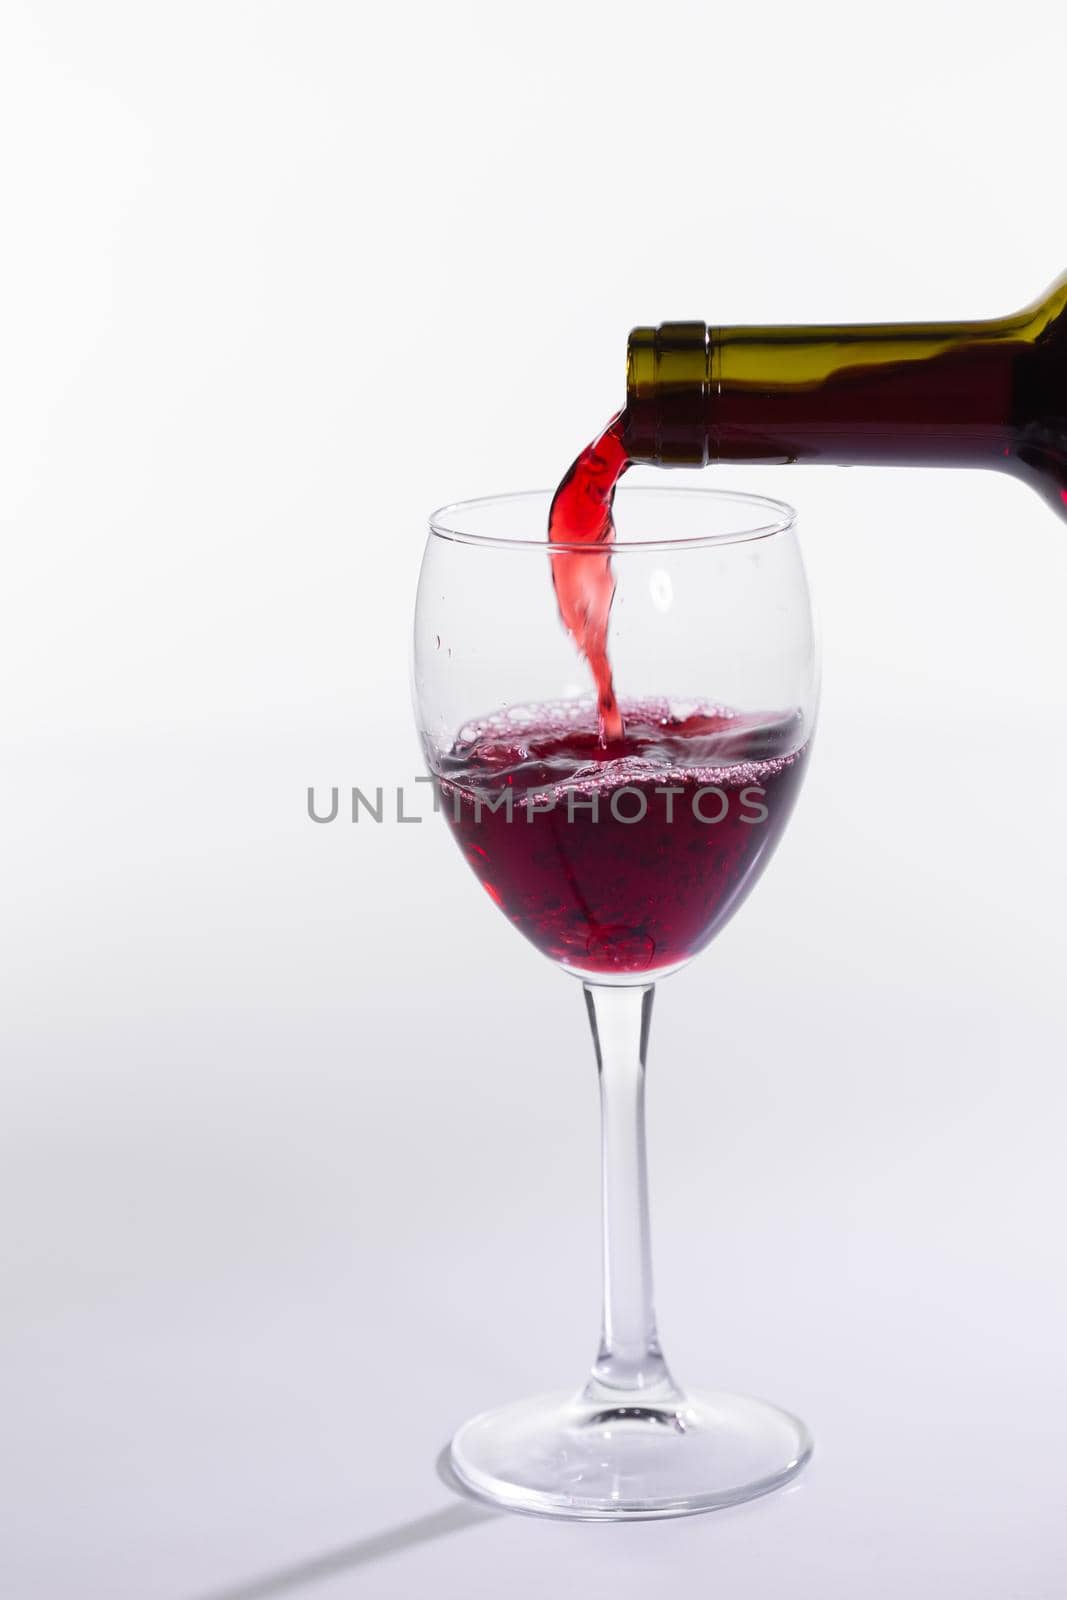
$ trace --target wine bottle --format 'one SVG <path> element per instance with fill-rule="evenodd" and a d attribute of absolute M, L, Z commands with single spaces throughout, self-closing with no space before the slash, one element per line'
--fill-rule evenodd
<path fill-rule="evenodd" d="M 626 410 L 622 419 L 628 460 L 665 466 L 701 466 L 713 461 L 990 467 L 1010 472 L 1030 483 L 1062 515 L 1067 517 L 1067 277 L 1065 273 L 1040 300 L 1018 313 L 992 321 L 824 326 L 706 326 L 702 321 L 633 329 L 628 342 Z"/>

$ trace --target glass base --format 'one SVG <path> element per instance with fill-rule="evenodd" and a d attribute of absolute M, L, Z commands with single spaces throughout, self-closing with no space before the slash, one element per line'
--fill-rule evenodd
<path fill-rule="evenodd" d="M 758 1399 L 711 1392 L 684 1395 L 673 1391 L 662 1399 L 639 1391 L 625 1397 L 596 1385 L 575 1396 L 560 1392 L 518 1402 L 473 1418 L 458 1431 L 451 1445 L 451 1465 L 458 1479 L 477 1496 L 513 1510 L 556 1517 L 619 1520 L 686 1515 L 742 1502 L 769 1492 L 788 1482 L 810 1458 L 813 1443 L 802 1421 Z"/>

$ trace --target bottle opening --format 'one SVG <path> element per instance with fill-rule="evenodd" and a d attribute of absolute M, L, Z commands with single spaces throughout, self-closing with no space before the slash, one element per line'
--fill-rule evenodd
<path fill-rule="evenodd" d="M 710 333 L 704 322 L 682 322 L 635 328 L 630 334 L 627 349 L 627 402 L 625 418 L 625 438 L 631 460 L 647 464 L 703 467 L 708 462 L 706 418 L 710 386 Z"/>

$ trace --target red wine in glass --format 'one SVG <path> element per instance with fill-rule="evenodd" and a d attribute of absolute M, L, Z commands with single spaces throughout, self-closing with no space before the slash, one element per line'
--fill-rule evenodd
<path fill-rule="evenodd" d="M 476 1416 L 453 1439 L 449 1461 L 462 1483 L 501 1506 L 553 1515 L 612 1519 L 672 1515 L 733 1503 L 787 1483 L 809 1458 L 811 1438 L 797 1418 L 756 1400 L 683 1389 L 664 1360 L 652 1295 L 643 1104 L 646 1054 L 654 988 L 717 934 L 755 883 L 782 833 L 801 782 L 817 701 L 817 656 L 806 581 L 789 508 L 751 495 L 682 495 L 661 488 L 621 497 L 620 541 L 611 546 L 611 493 L 629 452 L 608 429 L 553 498 L 539 493 L 451 506 L 432 519 L 416 606 L 414 680 L 419 729 L 447 823 L 486 893 L 538 950 L 580 980 L 594 1036 L 603 1116 L 604 1310 L 595 1361 L 578 1393 L 533 1397 Z M 556 617 L 548 575 L 553 573 L 564 618 L 599 671 L 597 697 L 572 693 L 573 645 Z M 617 691 L 604 669 L 612 586 L 613 562 L 627 628 Z M 549 516 L 568 536 L 543 537 Z"/>
<path fill-rule="evenodd" d="M 625 705 L 625 731 L 605 747 L 594 710 L 580 703 L 534 708 L 516 719 L 504 713 L 466 727 L 446 756 L 428 755 L 440 783 L 442 808 L 469 863 L 491 897 L 523 934 L 546 955 L 581 973 L 595 974 L 655 973 L 682 963 L 709 942 L 755 883 L 781 835 L 800 785 L 806 754 L 800 716 L 764 716 L 709 709 L 674 714 L 667 703 L 647 701 Z"/>

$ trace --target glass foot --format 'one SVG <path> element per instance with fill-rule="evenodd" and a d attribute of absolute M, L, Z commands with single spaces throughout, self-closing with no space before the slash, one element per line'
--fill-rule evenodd
<path fill-rule="evenodd" d="M 591 1387 L 576 1396 L 558 1393 L 518 1402 L 473 1418 L 458 1431 L 451 1445 L 451 1464 L 459 1480 L 478 1496 L 514 1510 L 557 1517 L 617 1520 L 685 1515 L 745 1501 L 780 1487 L 795 1475 L 810 1457 L 813 1443 L 803 1422 L 758 1399 L 712 1392 L 621 1395 Z"/>

